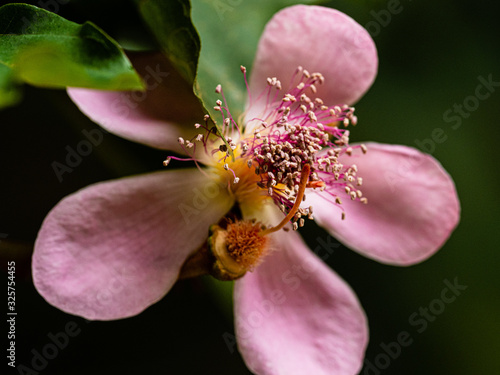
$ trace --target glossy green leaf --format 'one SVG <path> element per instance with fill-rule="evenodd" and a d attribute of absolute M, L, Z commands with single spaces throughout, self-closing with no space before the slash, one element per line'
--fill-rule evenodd
<path fill-rule="evenodd" d="M 8 4 L 0 7 L 0 63 L 11 70 L 10 76 L 14 75 L 17 80 L 39 86 L 57 88 L 71 86 L 115 90 L 143 89 L 143 83 L 119 45 L 96 26 L 89 22 L 79 25 L 40 8 L 24 4 Z M 7 87 L 2 86 L 2 93 Z M 6 101 L 3 97 L 0 101 Z"/>
<path fill-rule="evenodd" d="M 214 91 L 217 84 L 221 84 L 233 117 L 238 117 L 244 109 L 247 94 L 240 65 L 244 65 L 250 72 L 259 39 L 265 25 L 274 13 L 285 7 L 300 3 L 312 3 L 313 1 L 279 0 L 255 0 L 251 1 L 239 0 L 192 0 L 192 19 L 201 39 L 201 50 L 198 65 L 196 92 L 214 119 L 218 118 L 217 113 L 213 109 L 215 102 L 220 96 Z"/>
<path fill-rule="evenodd" d="M 191 21 L 190 15 L 191 11 L 189 0 L 136 0 L 142 17 L 158 41 L 163 51 L 168 57 L 185 79 L 190 83 L 194 82 L 200 47 L 200 39 Z"/>

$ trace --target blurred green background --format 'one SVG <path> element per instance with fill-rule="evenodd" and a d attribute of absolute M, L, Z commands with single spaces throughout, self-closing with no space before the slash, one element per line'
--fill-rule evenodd
<path fill-rule="evenodd" d="M 481 84 L 481 77 L 500 83 L 500 6 L 493 2 L 451 1 L 331 1 L 325 4 L 345 12 L 367 28 L 373 36 L 379 52 L 379 74 L 373 87 L 356 106 L 359 123 L 352 135 L 352 140 L 369 140 L 420 147 L 437 158 L 454 178 L 462 205 L 462 218 L 459 226 L 445 246 L 432 258 L 416 266 L 400 268 L 378 264 L 341 246 L 327 261 L 355 290 L 369 318 L 371 337 L 366 355 L 367 365 L 361 374 L 495 374 L 500 367 L 500 284 L 497 270 L 500 259 L 495 233 L 499 233 L 498 157 L 495 151 L 500 133 L 497 121 L 500 115 L 500 84 L 492 87 L 488 99 L 476 99 L 476 87 Z M 64 92 L 25 87 L 25 97 L 20 105 L 0 111 L 1 138 L 0 233 L 2 266 L 9 260 L 17 260 L 17 363 L 31 366 L 34 350 L 41 351 L 50 340 L 47 334 L 61 332 L 68 322 L 75 322 L 79 332 L 57 356 L 46 364 L 43 374 L 250 374 L 238 353 L 230 351 L 223 339 L 224 332 L 233 333 L 230 299 L 227 286 L 204 278 L 179 282 L 165 298 L 137 317 L 113 322 L 90 322 L 65 314 L 47 304 L 32 287 L 30 272 L 31 245 L 45 215 L 62 197 L 93 182 L 160 169 L 164 153 L 106 134 L 102 143 L 59 183 L 50 164 L 54 161 L 63 161 L 67 153 L 66 146 L 75 147 L 83 138 L 82 130 L 98 128 L 79 112 Z M 122 1 L 59 1 L 56 13 L 76 22 L 93 21 L 120 42 L 129 46 L 141 44 L 149 38 L 129 4 Z M 426 308 L 436 309 L 446 280 L 455 280 L 468 287 L 452 302 L 425 320 L 427 326 L 411 324 L 410 317 Z M 380 353 L 405 330 L 413 341 L 386 364 Z M 314 249 L 318 237 L 326 238 L 327 234 L 309 223 L 303 235 Z M 464 106 L 459 122 L 442 117 L 456 105 Z M 439 142 L 429 142 L 436 130 L 443 129 Z"/>

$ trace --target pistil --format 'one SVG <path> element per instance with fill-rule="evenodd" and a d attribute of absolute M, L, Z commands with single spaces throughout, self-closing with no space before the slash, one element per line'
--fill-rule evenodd
<path fill-rule="evenodd" d="M 305 164 L 302 169 L 301 178 L 298 192 L 296 197 L 295 202 L 292 208 L 286 216 L 277 226 L 265 229 L 258 234 L 261 236 L 265 236 L 280 230 L 292 219 L 299 209 L 301 203 L 304 197 L 305 191 L 308 181 L 310 172 L 310 168 L 309 164 Z"/>

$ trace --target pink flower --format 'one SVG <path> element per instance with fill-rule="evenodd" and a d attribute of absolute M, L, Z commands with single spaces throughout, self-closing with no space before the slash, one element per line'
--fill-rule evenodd
<path fill-rule="evenodd" d="M 368 337 L 367 319 L 354 293 L 346 283 L 314 254 L 295 231 L 260 229 L 278 225 L 286 212 L 298 228 L 309 216 L 347 246 L 377 261 L 397 265 L 410 265 L 426 259 L 441 247 L 459 221 L 459 205 L 453 181 L 436 160 L 412 148 L 374 143 L 349 146 L 347 129 L 335 123 L 355 124 L 356 120 L 351 106 L 370 88 L 376 74 L 377 60 L 375 45 L 365 29 L 339 11 L 315 6 L 294 6 L 278 12 L 266 27 L 260 40 L 249 86 L 251 104 L 241 124 L 230 116 L 226 103 L 218 102 L 227 143 L 212 133 L 209 118 L 194 128 L 182 128 L 175 123 L 184 119 L 172 102 L 177 97 L 161 86 L 152 91 L 137 106 L 119 107 L 123 93 L 70 89 L 69 94 L 84 113 L 111 132 L 161 149 L 183 148 L 188 158 L 204 165 L 202 173 L 196 169 L 170 170 L 95 184 L 64 198 L 47 216 L 37 238 L 33 260 L 33 276 L 36 287 L 46 300 L 64 311 L 90 319 L 107 320 L 134 316 L 163 297 L 177 280 L 184 262 L 207 242 L 208 229 L 212 226 L 211 249 L 221 252 L 222 269 L 236 279 L 234 296 L 237 344 L 249 368 L 257 374 L 356 374 L 361 368 Z M 305 190 L 307 199 L 299 210 L 296 204 Z M 155 61 L 134 61 L 139 68 Z M 323 249 L 320 256 L 328 257 L 330 249 Z M 310 72 L 296 68 L 303 64 Z"/>

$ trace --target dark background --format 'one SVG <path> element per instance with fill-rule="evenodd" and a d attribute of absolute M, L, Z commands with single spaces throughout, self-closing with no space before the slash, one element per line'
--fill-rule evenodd
<path fill-rule="evenodd" d="M 442 116 L 456 104 L 473 103 L 480 76 L 500 83 L 499 6 L 492 3 L 465 1 L 402 1 L 332 1 L 327 4 L 347 13 L 370 31 L 377 45 L 380 62 L 379 75 L 373 87 L 356 106 L 359 121 L 352 138 L 359 141 L 370 140 L 420 147 L 437 158 L 454 178 L 462 205 L 461 223 L 445 246 L 433 257 L 419 265 L 403 268 L 381 265 L 340 246 L 327 261 L 355 290 L 369 318 L 371 337 L 365 359 L 379 369 L 364 369 L 361 374 L 498 374 L 500 341 L 500 308 L 498 270 L 499 197 L 498 148 L 500 87 L 495 88 L 488 99 L 477 100 L 477 109 L 464 111 L 459 127 Z M 68 146 L 74 148 L 83 139 L 82 130 L 98 128 L 76 109 L 64 92 L 25 87 L 25 97 L 20 105 L 0 111 L 0 142 L 0 237 L 2 268 L 11 260 L 16 260 L 17 303 L 16 362 L 31 368 L 33 357 L 51 342 L 49 334 L 60 335 L 69 322 L 74 336 L 48 363 L 38 362 L 42 374 L 249 374 L 238 353 L 232 353 L 222 338 L 224 333 L 233 333 L 229 284 L 200 279 L 179 282 L 165 298 L 135 318 L 112 322 L 90 322 L 61 312 L 46 303 L 33 288 L 30 273 L 31 247 L 44 216 L 64 196 L 93 182 L 160 169 L 165 153 L 106 134 L 102 143 L 59 183 L 51 165 L 53 161 L 64 162 Z M 90 19 L 124 44 L 132 46 L 149 38 L 128 4 L 122 1 L 74 1 L 50 10 L 78 23 Z M 438 315 L 428 319 L 425 329 L 409 322 L 409 317 L 439 300 L 446 280 L 455 280 L 468 287 Z M 405 330 L 413 342 L 387 363 L 382 360 L 383 345 L 393 342 Z M 318 238 L 327 234 L 309 223 L 304 235 L 313 249 Z M 444 134 L 437 142 L 426 142 L 437 128 Z"/>

